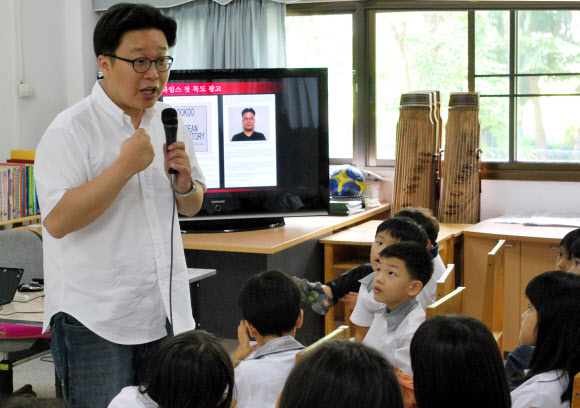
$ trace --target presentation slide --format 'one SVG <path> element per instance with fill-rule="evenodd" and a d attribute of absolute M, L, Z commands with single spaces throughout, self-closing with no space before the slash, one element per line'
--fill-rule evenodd
<path fill-rule="evenodd" d="M 222 100 L 224 124 L 224 182 L 226 188 L 263 187 L 270 187 L 277 186 L 276 139 L 275 94 L 255 94 L 253 95 L 224 95 Z"/>
<path fill-rule="evenodd" d="M 197 158 L 206 180 L 206 184 L 207 188 L 220 188 L 219 153 L 218 112 L 218 95 L 201 95 L 199 96 L 164 96 L 163 101 L 175 108 L 188 130 L 194 143 Z"/>

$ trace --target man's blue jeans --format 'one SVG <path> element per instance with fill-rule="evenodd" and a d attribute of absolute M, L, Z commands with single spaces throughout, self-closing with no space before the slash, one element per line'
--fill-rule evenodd
<path fill-rule="evenodd" d="M 106 408 L 112 399 L 126 386 L 139 385 L 146 377 L 149 361 L 169 336 L 153 342 L 139 345 L 121 345 L 110 342 L 95 334 L 70 315 L 61 312 L 53 316 L 51 323 L 51 348 L 57 374 L 62 384 L 64 397 L 69 408 Z"/>

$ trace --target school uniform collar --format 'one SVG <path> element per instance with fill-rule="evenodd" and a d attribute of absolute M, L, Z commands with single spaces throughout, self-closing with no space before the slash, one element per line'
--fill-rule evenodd
<path fill-rule="evenodd" d="M 254 355 L 251 359 L 258 359 L 264 356 L 291 350 L 302 349 L 305 347 L 300 343 L 292 336 L 284 336 L 272 340 L 268 342 L 258 349 Z"/>
<path fill-rule="evenodd" d="M 404 303 L 396 309 L 394 311 L 390 311 L 387 305 L 378 312 L 380 314 L 386 319 L 387 323 L 387 334 L 397 329 L 398 327 L 403 321 L 418 305 L 418 300 L 414 297 L 413 298 Z"/>
<path fill-rule="evenodd" d="M 127 114 L 111 100 L 102 87 L 103 80 L 101 79 L 96 81 L 92 91 L 92 96 L 100 107 L 112 118 L 113 122 L 122 127 L 126 124 L 132 125 L 131 121 L 131 117 Z M 156 113 L 157 104 L 150 108 L 145 109 L 141 122 L 145 121 L 148 122 Z"/>
<path fill-rule="evenodd" d="M 361 279 L 359 281 L 366 289 L 369 293 L 371 292 L 373 288 L 372 283 L 374 279 L 376 272 L 372 272 L 372 273 Z"/>

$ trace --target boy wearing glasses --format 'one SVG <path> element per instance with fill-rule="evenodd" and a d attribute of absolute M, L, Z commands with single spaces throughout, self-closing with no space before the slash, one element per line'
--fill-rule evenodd
<path fill-rule="evenodd" d="M 174 197 L 178 213 L 192 216 L 198 212 L 203 198 L 204 179 L 196 158 L 192 141 L 182 123 L 179 127 L 176 142 L 164 149 L 165 135 L 160 113 L 169 106 L 157 101 L 166 86 L 172 61 L 167 51 L 175 44 L 176 22 L 149 5 L 121 3 L 112 7 L 103 14 L 94 30 L 94 49 L 103 78 L 96 83 L 90 96 L 60 114 L 48 128 L 37 148 L 35 178 L 43 220 L 45 291 L 44 331 L 50 329 L 53 356 L 68 407 L 105 407 L 122 388 L 139 383 L 144 377 L 149 360 L 172 331 L 178 333 L 195 328 L 191 310 L 186 265 L 178 223 L 173 204 Z M 171 190 L 168 172 L 170 168 L 176 169 L 175 190 Z"/>

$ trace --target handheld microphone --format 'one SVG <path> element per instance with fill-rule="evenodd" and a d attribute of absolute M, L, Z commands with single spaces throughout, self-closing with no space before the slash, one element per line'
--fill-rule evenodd
<path fill-rule="evenodd" d="M 167 108 L 162 111 L 161 117 L 165 132 L 166 140 L 166 149 L 173 143 L 176 141 L 176 137 L 178 126 L 177 110 L 171 108 Z M 174 169 L 170 167 L 169 172 L 171 176 L 171 187 L 174 191 L 176 187 L 175 182 L 175 174 L 178 172 Z"/>

